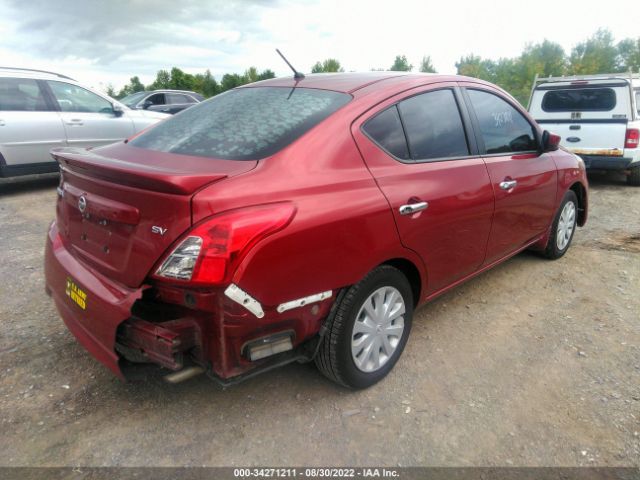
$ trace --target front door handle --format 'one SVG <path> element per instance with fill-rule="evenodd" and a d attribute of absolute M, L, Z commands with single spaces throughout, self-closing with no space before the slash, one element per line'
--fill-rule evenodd
<path fill-rule="evenodd" d="M 83 121 L 80 119 L 72 119 L 68 121 L 67 120 L 66 124 L 72 126 L 79 126 L 83 125 Z"/>
<path fill-rule="evenodd" d="M 499 185 L 501 189 L 506 190 L 510 190 L 516 186 L 517 184 L 517 180 L 503 180 Z"/>
<path fill-rule="evenodd" d="M 427 209 L 429 205 L 428 202 L 417 202 L 419 203 L 414 203 L 403 205 L 399 207 L 399 213 L 402 215 L 408 215 Z"/>

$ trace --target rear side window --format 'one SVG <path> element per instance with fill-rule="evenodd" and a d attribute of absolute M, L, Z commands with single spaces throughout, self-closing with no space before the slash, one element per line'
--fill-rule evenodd
<path fill-rule="evenodd" d="M 255 160 L 269 156 L 287 146 L 349 101 L 351 96 L 340 92 L 303 88 L 265 87 L 250 87 L 230 91 L 198 104 L 163 122 L 131 141 L 131 145 L 152 150 L 198 156 L 238 160 Z"/>
<path fill-rule="evenodd" d="M 410 153 L 412 160 L 424 160 L 440 158 L 468 156 L 469 151 L 464 128 L 454 95 L 451 90 L 446 89 L 420 94 L 400 102 L 398 106 L 405 129 L 409 146 Z"/>
<path fill-rule="evenodd" d="M 0 111 L 45 111 L 49 110 L 45 101 L 38 83 L 34 79 L 12 78 L 0 78 Z"/>
<path fill-rule="evenodd" d="M 610 88 L 574 88 L 570 89 L 549 90 L 545 93 L 542 102 L 542 109 L 547 112 L 563 112 L 586 111 L 609 111 L 615 108 L 616 104 L 616 95 L 614 90 Z"/>
<path fill-rule="evenodd" d="M 498 96 L 484 91 L 469 89 L 467 91 L 476 115 L 487 154 L 529 151 L 538 149 L 534 128 L 519 111 L 507 102 Z"/>
<path fill-rule="evenodd" d="M 395 105 L 380 113 L 365 123 L 363 127 L 364 132 L 381 147 L 390 154 L 401 159 L 406 160 L 410 159 L 407 143 L 398 112 L 397 107 Z"/>

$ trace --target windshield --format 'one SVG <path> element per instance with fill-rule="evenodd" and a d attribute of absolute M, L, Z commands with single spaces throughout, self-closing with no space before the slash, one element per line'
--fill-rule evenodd
<path fill-rule="evenodd" d="M 252 87 L 233 90 L 191 107 L 131 141 L 131 145 L 152 150 L 198 156 L 238 160 L 254 160 L 270 156 L 294 141 L 348 102 L 352 97 L 347 94 L 331 91 L 303 88 L 267 87 Z"/>
<path fill-rule="evenodd" d="M 144 92 L 139 92 L 132 94 L 129 95 L 120 100 L 120 102 L 133 109 L 148 92 Z"/>

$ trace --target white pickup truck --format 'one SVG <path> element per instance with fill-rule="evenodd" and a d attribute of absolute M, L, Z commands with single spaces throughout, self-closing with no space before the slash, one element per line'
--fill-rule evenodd
<path fill-rule="evenodd" d="M 532 116 L 546 129 L 561 136 L 561 143 L 565 148 L 582 157 L 588 170 L 620 170 L 626 173 L 629 184 L 640 186 L 640 74 L 625 73 L 539 78 L 535 78 L 529 102 L 528 109 Z"/>

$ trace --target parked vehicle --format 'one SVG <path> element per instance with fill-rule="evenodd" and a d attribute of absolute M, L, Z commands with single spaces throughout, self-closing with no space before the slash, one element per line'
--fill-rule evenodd
<path fill-rule="evenodd" d="M 202 368 L 222 383 L 232 383 L 287 362 L 314 360 L 326 377 L 349 387 L 364 388 L 380 380 L 391 370 L 405 347 L 416 307 L 529 247 L 553 259 L 565 255 L 577 227 L 587 220 L 587 181 L 583 162 L 575 155 L 558 147 L 559 137 L 541 129 L 513 98 L 494 85 L 476 79 L 456 76 L 372 72 L 275 79 L 244 86 L 199 104 L 131 140 L 92 150 L 68 148 L 52 152 L 62 168 L 56 219 L 51 225 L 46 244 L 46 286 L 67 326 L 95 357 L 121 377 L 132 362 L 150 362 L 180 373 L 180 379 Z"/>
<path fill-rule="evenodd" d="M 559 134 L 565 147 L 583 158 L 587 169 L 620 170 L 626 173 L 629 184 L 640 186 L 640 74 L 628 74 L 585 75 L 566 77 L 535 78 L 528 109 L 537 122 Z"/>
<path fill-rule="evenodd" d="M 94 147 L 120 141 L 167 117 L 164 113 L 134 111 L 104 94 L 86 87 L 63 75 L 35 70 L 0 67 L 0 176 L 4 177 L 57 171 L 59 165 L 52 158 L 49 152 L 52 147 L 72 146 L 79 147 Z"/>
<path fill-rule="evenodd" d="M 195 92 L 178 90 L 155 90 L 153 91 L 143 91 L 134 93 L 123 98 L 121 102 L 133 109 L 156 111 L 171 114 L 175 114 L 204 100 L 203 96 Z"/>

